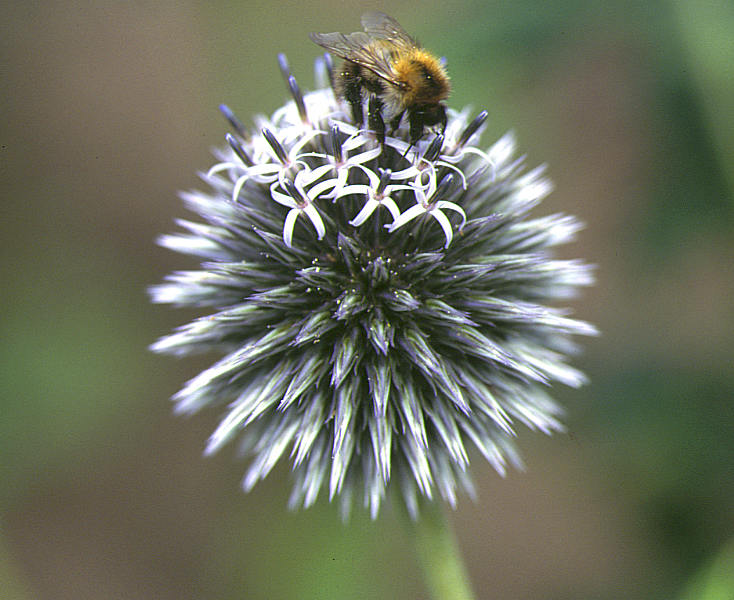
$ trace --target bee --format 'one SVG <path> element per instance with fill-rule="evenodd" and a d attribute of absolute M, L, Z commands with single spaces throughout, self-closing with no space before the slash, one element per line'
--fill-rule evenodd
<path fill-rule="evenodd" d="M 334 90 L 350 105 L 353 118 L 358 125 L 363 124 L 363 93 L 368 97 L 368 125 L 375 133 L 380 143 L 384 143 L 385 135 L 384 109 L 392 132 L 398 129 L 405 114 L 409 124 L 409 140 L 412 147 L 422 136 L 425 128 L 440 125 L 442 134 L 447 124 L 446 106 L 441 102 L 448 97 L 450 90 L 448 75 L 438 59 L 421 47 L 418 41 L 405 32 L 398 22 L 382 12 L 370 12 L 363 15 L 361 21 L 364 31 L 348 34 L 336 33 L 310 33 L 311 40 L 345 61 L 334 79 Z"/>

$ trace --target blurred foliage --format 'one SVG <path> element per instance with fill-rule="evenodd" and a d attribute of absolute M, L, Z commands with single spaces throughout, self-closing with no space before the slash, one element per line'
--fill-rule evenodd
<path fill-rule="evenodd" d="M 626 371 L 596 382 L 596 400 L 589 409 L 591 427 L 600 439 L 607 441 L 603 465 L 612 475 L 618 491 L 636 505 L 640 526 L 651 533 L 655 543 L 655 555 L 670 566 L 669 582 L 682 584 L 691 574 L 691 566 L 704 564 L 713 549 L 724 543 L 732 531 L 734 487 L 734 442 L 730 404 L 734 394 L 734 380 L 730 373 L 722 374 L 683 369 L 673 370 L 662 364 L 645 364 L 643 368 L 629 367 Z"/>
<path fill-rule="evenodd" d="M 730 540 L 727 544 L 723 545 L 720 550 L 708 564 L 698 572 L 683 595 L 681 600 L 726 600 L 734 598 L 734 540 Z"/>
<path fill-rule="evenodd" d="M 216 414 L 185 421 L 172 417 L 166 399 L 205 362 L 176 362 L 149 355 L 145 346 L 190 316 L 148 305 L 144 289 L 172 270 L 193 266 L 153 246 L 155 236 L 173 228 L 173 218 L 185 215 L 174 192 L 196 185 L 196 172 L 210 165 L 209 147 L 222 143 L 226 127 L 215 106 L 227 102 L 248 123 L 256 112 L 272 112 L 287 96 L 274 56 L 283 50 L 303 87 L 309 88 L 316 49 L 306 38 L 309 31 L 354 31 L 362 10 L 386 9 L 430 48 L 447 57 L 454 86 L 451 105 L 491 110 L 485 143 L 513 127 L 531 165 L 547 160 L 558 189 L 538 212 L 568 211 L 589 223 L 572 252 L 599 264 L 599 284 L 577 303 L 577 315 L 598 324 L 604 333 L 580 360 L 592 383 L 580 392 L 561 391 L 578 448 L 563 469 L 549 456 L 561 441 L 540 442 L 522 432 L 530 469 L 508 481 L 481 476 L 478 509 L 462 498 L 457 516 L 458 532 L 481 597 L 551 598 L 730 600 L 734 525 L 734 370 L 734 281 L 730 275 L 734 244 L 734 77 L 734 9 L 731 3 L 562 1 L 361 3 L 325 1 L 294 3 L 15 3 L 0 24 L 5 94 L 0 95 L 0 166 L 3 311 L 0 323 L 3 418 L 0 424 L 0 522 L 4 539 L 0 554 L 0 575 L 37 598 L 348 598 L 419 597 L 424 591 L 406 541 L 388 509 L 375 524 L 359 513 L 346 528 L 325 502 L 304 513 L 285 513 L 288 471 L 283 467 L 248 496 L 235 484 L 244 466 L 228 457 L 200 458 Z M 512 534 L 498 538 L 486 523 L 512 522 L 520 530 L 529 521 L 548 530 L 531 532 L 540 539 L 564 526 L 563 572 L 549 574 L 543 548 L 523 547 Z M 581 516 L 568 527 L 561 515 L 575 513 L 579 486 L 586 506 L 603 524 L 585 531 Z M 550 508 L 539 491 L 549 480 L 561 488 Z M 605 558 L 586 569 L 583 543 Z M 460 518 L 477 510 L 488 517 L 480 523 Z M 477 459 L 472 465 L 480 475 L 490 468 Z"/>

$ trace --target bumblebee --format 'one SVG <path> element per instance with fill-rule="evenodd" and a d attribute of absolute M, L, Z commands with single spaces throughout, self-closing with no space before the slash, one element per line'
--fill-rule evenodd
<path fill-rule="evenodd" d="M 392 18 L 381 12 L 370 12 L 363 15 L 361 21 L 364 31 L 350 34 L 334 33 L 311 33 L 310 39 L 345 61 L 333 81 L 335 90 L 350 106 L 355 123 L 361 126 L 364 120 L 363 109 L 364 93 L 368 98 L 368 125 L 375 133 L 380 143 L 384 143 L 385 131 L 384 110 L 392 132 L 397 130 L 405 114 L 409 123 L 409 141 L 412 146 L 421 138 L 425 127 L 440 126 L 443 133 L 447 123 L 446 108 L 441 101 L 448 97 L 450 89 L 449 78 L 439 60 L 429 53 Z"/>

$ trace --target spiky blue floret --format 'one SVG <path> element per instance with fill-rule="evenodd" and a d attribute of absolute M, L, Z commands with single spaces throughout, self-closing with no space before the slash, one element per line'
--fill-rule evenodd
<path fill-rule="evenodd" d="M 570 241 L 581 226 L 572 216 L 529 217 L 529 213 L 552 189 L 541 168 L 529 171 L 514 157 L 515 141 L 509 133 L 485 151 L 471 145 L 487 113 L 469 123 L 467 113 L 450 111 L 446 133 L 409 147 L 406 130 L 398 130 L 381 148 L 370 133 L 355 126 L 329 88 L 303 95 L 291 77 L 287 78 L 294 100 L 260 123 L 260 133 L 249 134 L 226 106 L 222 110 L 236 131 L 204 178 L 211 190 L 182 194 L 185 203 L 202 221 L 178 221 L 185 232 L 161 237 L 162 246 L 202 259 L 200 270 L 176 272 L 150 291 L 154 302 L 205 308 L 210 312 L 152 345 L 155 351 L 181 355 L 210 351 L 224 356 L 174 395 L 178 412 L 189 413 L 217 406 L 226 414 L 209 441 L 206 452 L 214 452 L 233 440 L 252 461 L 242 485 L 249 490 L 288 452 L 295 477 L 291 505 L 311 505 L 324 487 L 346 510 L 359 497 L 375 516 L 390 481 L 397 481 L 408 510 L 416 516 L 419 494 L 455 503 L 457 490 L 472 491 L 468 468 L 470 447 L 476 447 L 498 472 L 520 463 L 514 444 L 514 422 L 548 433 L 561 429 L 559 407 L 546 392 L 553 381 L 579 387 L 585 377 L 565 362 L 574 349 L 571 336 L 595 334 L 595 328 L 547 304 L 568 297 L 592 282 L 591 268 L 578 261 L 553 259 L 553 246 Z"/>

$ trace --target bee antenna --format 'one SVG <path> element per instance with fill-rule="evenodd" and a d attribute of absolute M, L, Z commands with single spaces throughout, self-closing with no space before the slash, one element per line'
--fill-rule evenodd
<path fill-rule="evenodd" d="M 412 143 L 410 143 L 406 149 L 402 156 L 403 159 L 407 159 L 407 155 L 411 149 L 415 145 Z"/>

